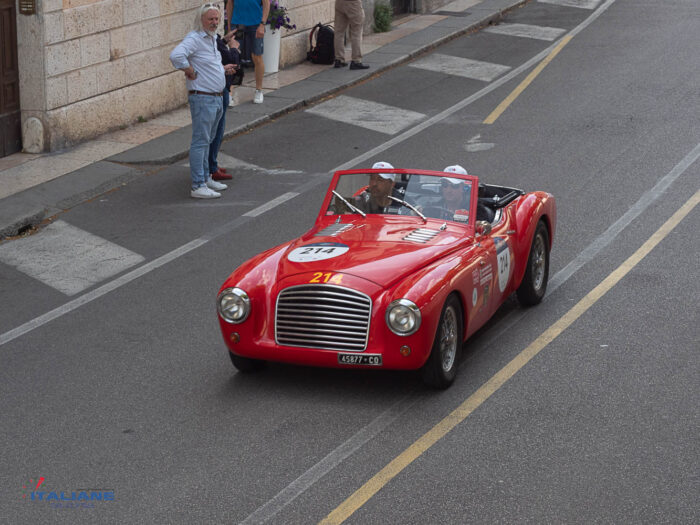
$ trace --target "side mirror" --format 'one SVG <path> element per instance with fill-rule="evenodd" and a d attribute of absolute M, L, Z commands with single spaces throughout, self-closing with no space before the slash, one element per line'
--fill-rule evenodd
<path fill-rule="evenodd" d="M 477 235 L 486 235 L 490 234 L 492 229 L 492 225 L 490 223 L 486 221 L 480 220 L 481 221 L 477 221 L 475 227 L 475 231 Z"/>

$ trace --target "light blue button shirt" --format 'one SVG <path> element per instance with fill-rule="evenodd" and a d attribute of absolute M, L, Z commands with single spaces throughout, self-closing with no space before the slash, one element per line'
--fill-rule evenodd
<path fill-rule="evenodd" d="M 222 92 L 225 88 L 225 74 L 221 57 L 216 44 L 216 38 L 211 36 L 204 31 L 192 31 L 186 35 L 182 42 L 175 47 L 170 55 L 170 61 L 176 69 L 183 69 L 192 66 L 197 73 L 197 78 L 193 80 L 186 79 L 187 89 L 208 92 Z"/>

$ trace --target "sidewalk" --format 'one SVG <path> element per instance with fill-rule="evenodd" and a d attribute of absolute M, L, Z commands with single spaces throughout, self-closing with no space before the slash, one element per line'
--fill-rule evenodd
<path fill-rule="evenodd" d="M 145 165 L 163 165 L 185 158 L 188 154 L 191 135 L 189 107 L 185 106 L 145 122 L 106 134 L 72 148 L 58 152 L 38 154 L 18 153 L 0 159 L 0 240 L 16 235 L 52 216 L 137 178 L 144 174 Z M 263 86 L 265 97 L 264 104 L 252 105 L 254 80 L 252 70 L 247 70 L 245 83 L 234 90 L 234 104 L 227 113 L 225 138 L 229 138 L 312 103 L 405 62 L 450 40 L 501 17 L 503 12 L 528 0 L 457 0 L 428 15 L 410 15 L 394 21 L 390 32 L 367 35 L 363 41 L 363 61 L 371 66 L 368 70 L 353 71 L 305 62 L 265 77 Z"/>

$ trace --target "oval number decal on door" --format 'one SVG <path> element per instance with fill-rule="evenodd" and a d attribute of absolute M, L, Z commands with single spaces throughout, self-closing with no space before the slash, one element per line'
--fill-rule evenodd
<path fill-rule="evenodd" d="M 503 293 L 506 288 L 509 279 L 511 264 L 511 258 L 509 246 L 503 239 L 496 237 L 494 240 L 496 247 L 497 255 L 498 277 L 499 290 Z"/>

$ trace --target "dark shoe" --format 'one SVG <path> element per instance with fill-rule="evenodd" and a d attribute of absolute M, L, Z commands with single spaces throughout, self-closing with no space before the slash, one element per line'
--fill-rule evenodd
<path fill-rule="evenodd" d="M 334 63 L 334 68 L 339 68 L 347 66 L 347 62 L 342 61 L 338 59 L 336 59 Z"/>
<path fill-rule="evenodd" d="M 227 180 L 232 179 L 232 175 L 228 174 L 223 168 L 218 168 L 217 171 L 211 174 L 211 178 L 216 181 L 223 180 Z"/>
<path fill-rule="evenodd" d="M 360 62 L 354 62 L 354 61 L 350 63 L 349 69 L 354 70 L 367 69 L 371 66 L 364 64 Z"/>

